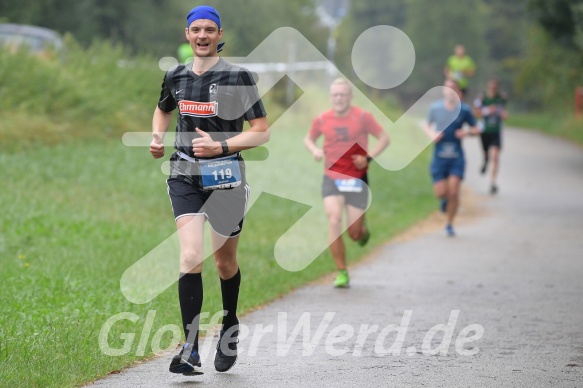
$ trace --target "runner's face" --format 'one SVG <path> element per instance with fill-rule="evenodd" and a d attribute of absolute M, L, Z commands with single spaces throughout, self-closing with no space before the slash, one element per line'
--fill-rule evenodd
<path fill-rule="evenodd" d="M 350 87 L 347 85 L 341 84 L 331 85 L 330 92 L 330 96 L 332 108 L 335 113 L 340 114 L 344 113 L 349 109 L 352 98 L 352 93 Z"/>
<path fill-rule="evenodd" d="M 489 94 L 496 94 L 499 86 L 497 81 L 492 80 L 488 82 L 487 87 Z"/>
<path fill-rule="evenodd" d="M 186 37 L 190 44 L 196 57 L 209 57 L 218 56 L 217 47 L 222 37 L 223 30 L 218 28 L 216 23 L 207 19 L 199 19 L 192 22 L 190 26 L 186 30 Z"/>
<path fill-rule="evenodd" d="M 444 84 L 445 88 L 443 90 L 443 94 L 445 99 L 449 102 L 457 102 L 461 97 L 461 93 L 459 90 L 459 88 L 456 83 L 450 80 L 447 80 Z"/>
<path fill-rule="evenodd" d="M 455 47 L 455 55 L 459 57 L 463 57 L 465 54 L 465 47 L 461 45 L 459 45 Z"/>

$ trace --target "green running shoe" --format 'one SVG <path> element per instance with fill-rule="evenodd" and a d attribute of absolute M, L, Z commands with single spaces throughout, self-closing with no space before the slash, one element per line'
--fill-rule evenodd
<path fill-rule="evenodd" d="M 347 270 L 340 270 L 336 278 L 334 283 L 334 287 L 338 288 L 342 288 L 349 287 L 349 276 Z"/>

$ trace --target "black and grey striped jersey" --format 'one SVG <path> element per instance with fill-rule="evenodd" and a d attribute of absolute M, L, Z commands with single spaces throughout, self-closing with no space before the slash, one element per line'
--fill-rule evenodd
<path fill-rule="evenodd" d="M 192 139 L 200 136 L 195 131 L 196 127 L 211 134 L 213 140 L 220 141 L 235 136 L 243 130 L 244 120 L 251 120 L 266 116 L 265 110 L 259 95 L 254 79 L 248 70 L 230 63 L 220 57 L 218 62 L 202 75 L 195 74 L 191 69 L 192 64 L 180 65 L 170 70 L 165 74 L 158 106 L 163 112 L 170 112 L 179 107 L 179 113 L 177 122 L 175 148 L 192 157 Z"/>

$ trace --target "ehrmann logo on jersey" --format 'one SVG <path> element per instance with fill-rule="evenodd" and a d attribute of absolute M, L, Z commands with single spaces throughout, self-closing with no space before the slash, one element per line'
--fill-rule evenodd
<path fill-rule="evenodd" d="M 216 101 L 206 102 L 197 102 L 185 100 L 179 102 L 179 106 L 180 114 L 183 115 L 197 117 L 208 117 L 217 116 L 217 112 L 218 104 Z"/>

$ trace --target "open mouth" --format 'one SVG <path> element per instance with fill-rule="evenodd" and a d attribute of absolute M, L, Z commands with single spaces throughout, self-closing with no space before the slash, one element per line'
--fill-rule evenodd
<path fill-rule="evenodd" d="M 197 46 L 198 48 L 202 48 L 205 49 L 209 47 L 209 43 L 198 43 Z"/>

